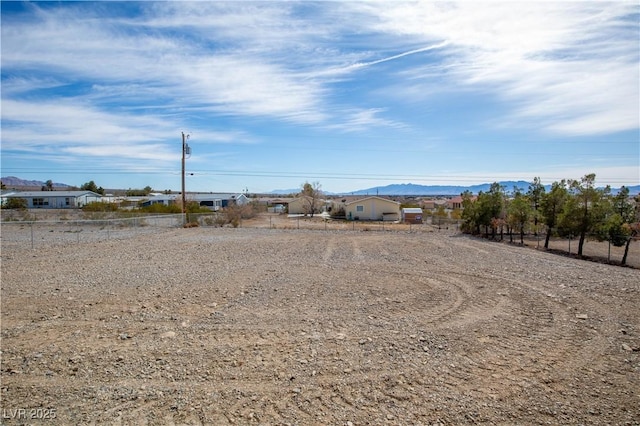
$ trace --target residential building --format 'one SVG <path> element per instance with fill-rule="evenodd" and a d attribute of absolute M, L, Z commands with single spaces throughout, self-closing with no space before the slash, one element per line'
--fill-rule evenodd
<path fill-rule="evenodd" d="M 346 218 L 349 220 L 361 220 L 384 221 L 396 221 L 400 219 L 400 203 L 395 201 L 376 196 L 372 196 L 345 203 L 344 205 Z"/>
<path fill-rule="evenodd" d="M 98 202 L 102 201 L 102 195 L 88 190 L 82 190 L 78 191 L 34 191 L 16 192 L 6 195 L 4 199 L 18 198 L 27 200 L 27 208 L 59 209 L 74 208 L 80 208 L 91 202 Z"/>

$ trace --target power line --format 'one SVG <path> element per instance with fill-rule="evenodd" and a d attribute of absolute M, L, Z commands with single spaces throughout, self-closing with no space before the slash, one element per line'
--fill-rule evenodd
<path fill-rule="evenodd" d="M 445 175 L 412 175 L 360 173 L 344 173 L 309 171 L 302 172 L 298 171 L 286 172 L 255 171 L 249 170 L 217 171 L 202 169 L 191 169 L 185 173 L 194 176 L 260 177 L 271 178 L 325 179 L 334 180 L 409 181 L 419 182 L 440 181 L 446 180 L 453 183 L 463 181 L 467 182 L 471 180 L 486 181 L 524 180 L 520 178 L 501 177 L 497 179 L 495 175 L 478 174 L 474 175 L 449 174 Z M 180 175 L 180 171 L 154 170 L 145 169 L 139 170 L 119 170 L 99 169 L 64 171 L 52 169 L 7 169 L 14 174 L 35 174 L 39 175 L 57 173 L 72 174 L 125 175 L 170 175 L 175 176 Z M 628 179 L 621 177 L 606 178 L 608 182 L 624 184 L 635 184 Z M 552 177 L 544 180 L 559 181 L 563 179 L 579 177 L 561 176 L 563 177 Z M 7 172 L 6 167 L 2 172 Z"/>

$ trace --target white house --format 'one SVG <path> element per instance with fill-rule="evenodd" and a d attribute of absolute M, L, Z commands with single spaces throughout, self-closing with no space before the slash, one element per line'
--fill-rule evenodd
<path fill-rule="evenodd" d="M 200 206 L 207 207 L 212 210 L 216 211 L 231 205 L 244 205 L 250 202 L 249 198 L 244 194 L 216 193 L 198 193 L 194 194 L 187 194 L 186 197 L 187 201 L 194 201 L 198 202 Z"/>
<path fill-rule="evenodd" d="M 173 204 L 175 204 L 180 197 L 179 195 L 171 194 L 154 194 L 154 195 L 140 201 L 140 206 L 144 207 L 148 207 L 155 204 L 161 204 L 167 206 Z M 133 197 L 127 197 L 133 201 Z"/>
<path fill-rule="evenodd" d="M 187 193 L 185 197 L 188 205 L 189 202 L 196 202 L 202 207 L 206 207 L 211 210 L 215 211 L 233 204 L 242 205 L 249 203 L 250 200 L 243 194 L 213 193 Z M 181 194 L 157 194 L 146 199 L 141 202 L 141 206 L 145 207 L 155 204 L 171 205 L 172 204 L 181 203 Z"/>
<path fill-rule="evenodd" d="M 27 208 L 63 209 L 68 208 L 80 208 L 91 202 L 98 202 L 102 201 L 102 195 L 88 190 L 82 190 L 78 191 L 34 191 L 16 192 L 5 196 L 4 198 L 9 199 L 14 198 L 27 200 Z"/>

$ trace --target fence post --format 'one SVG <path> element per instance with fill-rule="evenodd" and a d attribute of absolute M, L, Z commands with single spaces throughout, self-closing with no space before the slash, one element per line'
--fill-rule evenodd
<path fill-rule="evenodd" d="M 569 243 L 568 248 L 568 253 L 571 254 L 571 235 L 569 235 L 569 241 L 568 239 Z"/>
<path fill-rule="evenodd" d="M 33 222 L 30 223 L 31 237 L 31 247 L 33 250 L 34 246 L 34 237 L 33 226 Z"/>
<path fill-rule="evenodd" d="M 610 263 L 611 259 L 611 241 L 609 238 L 608 245 L 608 260 Z"/>

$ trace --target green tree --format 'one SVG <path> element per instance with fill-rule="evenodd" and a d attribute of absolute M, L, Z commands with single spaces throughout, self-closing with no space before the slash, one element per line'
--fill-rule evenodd
<path fill-rule="evenodd" d="M 538 233 L 538 226 L 540 215 L 540 205 L 544 196 L 545 192 L 545 188 L 542 184 L 539 177 L 534 177 L 533 182 L 529 186 L 528 190 L 526 194 L 531 202 L 531 206 L 533 210 L 534 234 L 537 235 Z"/>
<path fill-rule="evenodd" d="M 52 191 L 54 190 L 53 185 L 53 181 L 51 180 L 47 180 L 40 190 L 45 191 Z"/>
<path fill-rule="evenodd" d="M 480 234 L 483 228 L 487 238 L 491 228 L 494 239 L 496 235 L 498 221 L 493 219 L 504 219 L 506 215 L 505 212 L 505 196 L 504 187 L 497 183 L 493 183 L 488 192 L 480 192 L 474 201 L 471 193 L 468 190 L 461 194 L 463 210 L 462 215 L 462 230 L 474 234 Z"/>
<path fill-rule="evenodd" d="M 580 181 L 572 180 L 569 183 L 569 188 L 570 196 L 568 200 L 565 204 L 563 213 L 561 217 L 561 223 L 564 233 L 579 236 L 578 255 L 582 255 L 585 241 L 587 233 L 596 231 L 605 217 L 606 214 L 605 197 L 610 191 L 608 187 L 603 190 L 595 188 L 595 174 L 589 174 L 582 177 Z"/>
<path fill-rule="evenodd" d="M 529 198 L 518 190 L 515 193 L 514 198 L 510 202 L 507 209 L 507 220 L 512 228 L 518 229 L 520 236 L 520 243 L 524 245 L 524 233 L 525 227 L 533 213 L 531 202 Z"/>
<path fill-rule="evenodd" d="M 102 187 L 98 187 L 93 180 L 92 180 L 80 186 L 80 190 L 86 190 L 94 192 L 99 194 L 104 195 L 105 191 Z"/>
<path fill-rule="evenodd" d="M 472 193 L 467 190 L 461 194 L 463 210 L 461 216 L 462 221 L 461 229 L 465 232 L 475 235 L 480 234 L 480 220 L 479 205 L 473 197 Z"/>
<path fill-rule="evenodd" d="M 506 195 L 505 194 L 505 188 L 497 182 L 494 182 L 487 193 L 479 193 L 478 200 L 480 204 L 480 211 L 481 225 L 485 227 L 485 233 L 488 238 L 488 230 L 492 229 L 492 237 L 495 238 L 497 229 L 495 226 L 496 222 L 492 219 L 503 219 L 506 217 L 505 204 Z"/>
<path fill-rule="evenodd" d="M 150 194 L 154 190 L 149 186 L 144 187 L 146 188 L 140 189 L 133 189 L 129 188 L 126 192 L 127 197 L 128 196 L 146 196 Z"/>
<path fill-rule="evenodd" d="M 621 263 L 622 265 L 626 264 L 629 249 L 631 241 L 637 236 L 640 229 L 640 196 L 635 197 L 632 201 L 629 196 L 629 189 L 623 185 L 616 195 L 611 198 L 611 204 L 613 215 L 608 218 L 606 226 L 607 236 L 613 245 L 619 247 L 624 245 L 625 249 Z"/>
<path fill-rule="evenodd" d="M 550 237 L 554 229 L 557 225 L 560 215 L 564 208 L 564 205 L 568 197 L 568 192 L 566 186 L 566 180 L 561 180 L 563 181 L 553 183 L 549 192 L 543 194 L 540 203 L 540 213 L 541 211 L 543 221 L 547 228 L 544 246 L 548 250 Z"/>

